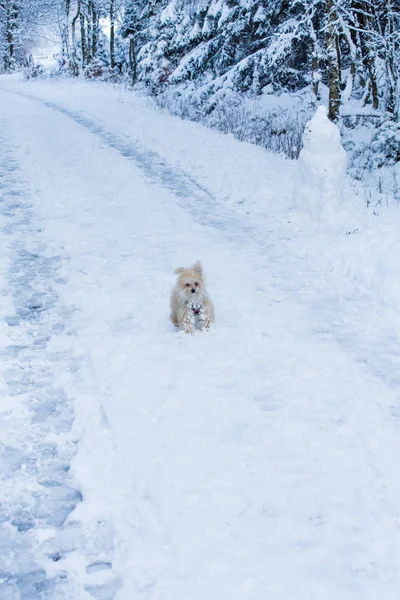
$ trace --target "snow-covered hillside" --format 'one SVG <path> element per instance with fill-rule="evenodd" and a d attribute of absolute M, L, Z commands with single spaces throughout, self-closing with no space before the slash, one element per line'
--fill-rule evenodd
<path fill-rule="evenodd" d="M 0 225 L 2 229 L 1 309 L 0 564 L 0 597 L 5 600 L 33 599 L 268 600 L 398 600 L 400 587 L 399 472 L 396 459 L 400 451 L 399 354 L 399 214 L 392 206 L 377 217 L 365 210 L 365 201 L 342 174 L 340 159 L 330 181 L 343 187 L 328 216 L 301 201 L 306 183 L 317 197 L 318 177 L 309 173 L 342 155 L 337 134 L 331 134 L 336 146 L 311 140 L 311 153 L 299 164 L 164 113 L 147 100 L 107 86 L 67 81 L 26 82 L 4 77 L 0 79 Z M 209 332 L 190 336 L 176 331 L 169 320 L 169 296 L 176 266 L 188 266 L 199 258 L 203 262 L 208 288 L 216 307 L 216 323 Z M 324 128 L 321 114 L 317 134 Z"/>

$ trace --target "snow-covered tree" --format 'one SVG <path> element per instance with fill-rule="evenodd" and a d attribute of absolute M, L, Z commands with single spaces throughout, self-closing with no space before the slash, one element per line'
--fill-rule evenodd
<path fill-rule="evenodd" d="M 56 6 L 54 0 L 0 0 L 0 52 L 1 66 L 4 71 L 9 72 L 26 61 L 27 57 L 37 42 L 38 35 L 41 27 L 47 25 L 54 19 L 56 11 Z"/>
<path fill-rule="evenodd" d="M 128 67 L 132 83 L 135 83 L 137 78 L 137 48 L 144 44 L 146 28 L 148 27 L 148 13 L 149 3 L 145 0 L 127 0 L 124 7 L 122 20 L 119 31 L 120 36 L 124 39 L 128 41 Z"/>

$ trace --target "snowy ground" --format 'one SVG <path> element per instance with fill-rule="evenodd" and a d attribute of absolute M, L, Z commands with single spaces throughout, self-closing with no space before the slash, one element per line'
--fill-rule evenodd
<path fill-rule="evenodd" d="M 400 448 L 400 415 L 399 214 L 392 208 L 378 218 L 363 213 L 363 201 L 346 189 L 346 207 L 331 225 L 296 206 L 297 165 L 193 124 L 169 116 L 130 93 L 100 85 L 55 81 L 23 83 L 12 77 L 0 81 L 0 225 L 2 229 L 1 383 L 0 492 L 0 599 L 13 599 L 220 600 L 356 600 L 398 600 L 400 591 L 400 473 L 396 463 Z M 218 319 L 211 332 L 188 337 L 175 331 L 168 319 L 168 302 L 175 267 L 202 259 Z"/>

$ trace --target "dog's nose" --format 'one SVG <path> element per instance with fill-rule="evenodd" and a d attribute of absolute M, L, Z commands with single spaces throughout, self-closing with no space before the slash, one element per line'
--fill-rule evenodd
<path fill-rule="evenodd" d="M 192 288 L 191 291 L 193 293 L 197 292 L 196 291 L 195 288 Z"/>

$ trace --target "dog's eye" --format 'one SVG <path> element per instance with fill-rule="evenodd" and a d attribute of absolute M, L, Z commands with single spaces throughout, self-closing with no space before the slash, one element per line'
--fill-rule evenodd
<path fill-rule="evenodd" d="M 186 283 L 186 287 L 190 287 L 190 283 Z"/>
<path fill-rule="evenodd" d="M 198 286 L 198 282 L 195 282 L 195 286 Z"/>

